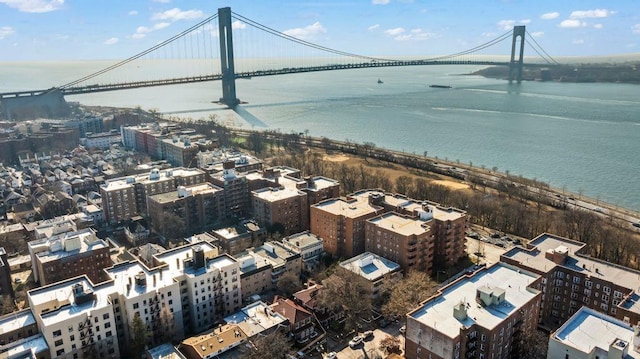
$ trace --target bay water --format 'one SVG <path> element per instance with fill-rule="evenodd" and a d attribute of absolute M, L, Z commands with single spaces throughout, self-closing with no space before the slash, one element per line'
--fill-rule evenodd
<path fill-rule="evenodd" d="M 455 65 L 344 70 L 265 77 L 237 81 L 237 97 L 245 103 L 241 107 L 251 115 L 241 118 L 233 112 L 215 103 L 221 95 L 221 82 L 212 82 L 70 96 L 67 100 L 89 105 L 156 109 L 167 117 L 209 118 L 213 115 L 222 122 L 245 128 L 278 129 L 283 132 L 306 132 L 310 135 L 359 142 L 372 142 L 377 146 L 445 159 L 487 168 L 544 181 L 555 187 L 562 188 L 634 210 L 640 210 L 640 86 L 627 84 L 538 82 L 528 81 L 518 84 L 471 75 L 478 66 Z M 111 63 L 89 62 L 4 63 L 0 67 L 0 92 L 49 88 L 68 82 Z M 165 72 L 158 66 L 155 70 L 161 77 Z M 434 88 L 429 85 L 444 85 L 452 88 Z"/>

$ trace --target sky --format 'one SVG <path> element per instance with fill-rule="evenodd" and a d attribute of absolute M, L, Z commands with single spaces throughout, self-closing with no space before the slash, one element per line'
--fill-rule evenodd
<path fill-rule="evenodd" d="M 217 12 L 217 8 L 229 6 L 236 13 L 277 30 L 308 41 L 332 48 L 362 55 L 395 56 L 450 54 L 468 49 L 503 34 L 515 25 L 526 25 L 528 33 L 552 56 L 601 56 L 640 53 L 640 3 L 636 0 L 451 0 L 238 0 L 220 1 L 216 0 L 0 0 L 0 62 L 111 59 L 124 59 L 167 39 Z M 496 53 L 508 54 L 510 44 L 506 44 Z M 237 23 L 233 32 L 246 30 L 244 24 Z"/>

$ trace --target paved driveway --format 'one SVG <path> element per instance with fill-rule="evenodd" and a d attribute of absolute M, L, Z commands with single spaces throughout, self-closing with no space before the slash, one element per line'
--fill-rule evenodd
<path fill-rule="evenodd" d="M 385 328 L 378 328 L 373 330 L 374 337 L 366 340 L 361 344 L 353 349 L 348 346 L 348 342 L 353 336 L 344 339 L 340 341 L 333 340 L 329 340 L 328 344 L 330 351 L 336 351 L 338 359 L 363 359 L 384 358 L 385 354 L 378 349 L 380 341 L 384 339 L 388 335 L 399 338 L 400 342 L 400 348 L 404 350 L 404 336 L 399 333 L 400 323 L 393 323 Z"/>

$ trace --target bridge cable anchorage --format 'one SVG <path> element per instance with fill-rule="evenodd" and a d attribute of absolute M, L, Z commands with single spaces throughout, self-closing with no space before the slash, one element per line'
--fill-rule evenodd
<path fill-rule="evenodd" d="M 528 44 L 528 39 L 530 38 L 537 46 L 546 56 L 546 57 L 541 54 L 536 50 L 534 46 L 529 43 L 529 44 L 543 59 L 549 63 L 552 63 L 559 66 L 559 62 L 557 61 L 544 50 L 544 49 L 527 30 L 526 32 L 528 36 L 526 41 Z"/>
<path fill-rule="evenodd" d="M 362 59 L 386 62 L 402 62 L 402 60 L 380 58 L 369 56 L 355 54 L 330 48 L 303 40 L 290 35 L 288 35 L 254 21 L 232 11 L 233 18 L 237 20 L 243 21 L 256 28 L 287 40 L 298 43 L 305 46 L 332 53 L 339 55 L 358 58 Z"/>
<path fill-rule="evenodd" d="M 150 53 L 186 35 L 217 18 L 218 14 L 217 13 L 196 24 L 176 35 L 150 48 L 117 63 L 108 67 L 61 86 L 59 87 L 62 89 L 68 88 L 112 70 L 126 64 Z"/>

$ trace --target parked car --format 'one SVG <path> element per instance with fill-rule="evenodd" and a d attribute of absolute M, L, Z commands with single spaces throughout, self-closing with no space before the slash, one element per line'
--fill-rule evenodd
<path fill-rule="evenodd" d="M 384 328 L 389 325 L 389 321 L 387 321 L 387 320 L 383 318 L 384 319 L 382 319 L 378 322 L 378 326 L 381 328 Z"/>
<path fill-rule="evenodd" d="M 362 333 L 362 337 L 365 339 L 369 339 L 373 337 L 374 335 L 373 331 L 372 330 L 368 330 Z"/>
<path fill-rule="evenodd" d="M 402 325 L 404 326 L 400 327 L 399 332 L 403 334 L 407 333 L 406 332 L 406 325 Z"/>
<path fill-rule="evenodd" d="M 348 343 L 351 348 L 353 348 L 359 345 L 363 342 L 363 337 L 362 337 L 358 335 L 354 337 Z"/>
<path fill-rule="evenodd" d="M 326 354 L 323 357 L 323 359 L 336 359 L 337 357 L 337 353 L 335 352 L 330 352 Z"/>

